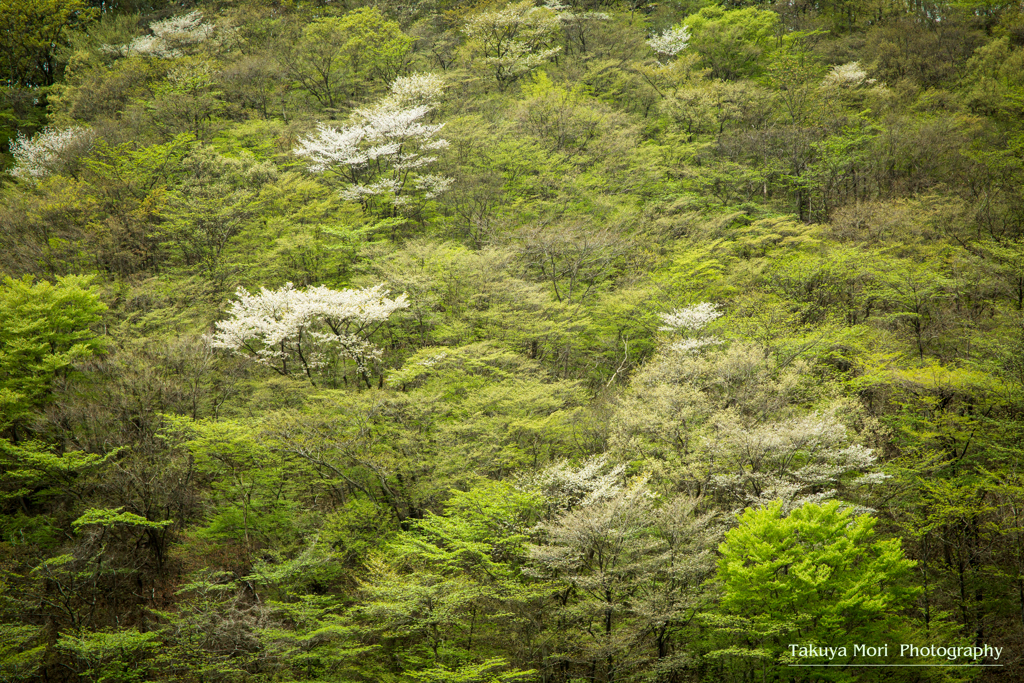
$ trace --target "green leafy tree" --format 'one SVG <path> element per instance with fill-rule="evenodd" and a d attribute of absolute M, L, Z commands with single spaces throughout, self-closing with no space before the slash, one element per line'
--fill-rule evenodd
<path fill-rule="evenodd" d="M 98 683 L 139 683 L 148 679 L 147 675 L 153 665 L 152 656 L 160 645 L 157 632 L 140 632 L 134 627 L 108 632 L 103 631 L 87 632 L 76 635 L 63 635 L 57 642 L 57 649 L 69 655 L 74 669 L 80 680 Z"/>
<path fill-rule="evenodd" d="M 208 477 L 214 507 L 209 516 L 209 524 L 198 533 L 204 538 L 229 544 L 237 548 L 243 567 L 248 562 L 253 552 L 263 547 L 290 543 L 295 537 L 295 524 L 303 519 L 295 509 L 294 490 L 289 484 L 289 474 L 297 474 L 288 463 L 257 441 L 258 432 L 251 426 L 228 420 L 192 421 L 185 418 L 170 418 L 170 435 L 186 440 L 188 450 L 194 460 L 197 473 Z"/>
<path fill-rule="evenodd" d="M 218 113 L 224 109 L 223 93 L 216 88 L 217 84 L 214 77 L 214 70 L 210 62 L 202 59 L 187 57 L 176 60 L 174 66 L 168 71 L 166 79 L 155 86 L 156 94 L 152 106 L 155 120 L 170 134 L 188 133 L 198 140 L 205 139 Z"/>
<path fill-rule="evenodd" d="M 0 566 L 0 679 L 13 681 L 30 680 L 44 660 L 46 645 L 40 640 L 45 630 L 40 626 L 21 623 L 21 616 L 29 607 L 29 601 L 25 600 L 25 595 L 16 589 L 21 577 L 15 576 L 6 563 Z"/>
<path fill-rule="evenodd" d="M 123 275 L 157 269 L 162 263 L 160 222 L 161 210 L 167 200 L 166 189 L 178 179 L 181 159 L 188 151 L 191 134 L 181 134 L 166 143 L 146 146 L 133 143 L 111 144 L 101 140 L 97 142 L 94 152 L 85 163 L 83 175 L 105 218 L 96 227 L 98 267 Z"/>
<path fill-rule="evenodd" d="M 504 91 L 513 83 L 521 79 L 552 58 L 561 50 L 561 46 L 552 46 L 556 39 L 560 26 L 557 13 L 546 7 L 538 7 L 530 0 L 510 3 L 501 9 L 490 9 L 471 16 L 467 20 L 464 31 L 469 41 L 468 47 L 484 70 L 492 74 L 497 82 L 500 91 Z"/>
<path fill-rule="evenodd" d="M 389 20 L 376 8 L 360 8 L 343 16 L 319 19 L 307 25 L 293 48 L 284 58 L 287 74 L 304 90 L 314 97 L 322 107 L 337 108 L 345 104 L 370 83 L 380 85 L 389 83 L 405 70 L 406 56 L 412 45 L 412 39 L 401 31 L 397 23 Z"/>
<path fill-rule="evenodd" d="M 853 508 L 834 500 L 823 505 L 809 503 L 785 516 L 781 502 L 760 509 L 748 508 L 739 518 L 739 525 L 727 533 L 720 549 L 718 580 L 722 590 L 721 612 L 707 618 L 721 629 L 724 648 L 707 654 L 727 671 L 746 671 L 744 680 L 776 680 L 775 667 L 792 660 L 791 643 L 813 643 L 819 646 L 847 646 L 846 657 L 853 658 L 853 644 L 880 645 L 897 640 L 908 628 L 898 613 L 910 606 L 919 591 L 910 584 L 910 572 L 916 563 L 905 558 L 899 540 L 875 538 L 876 519 L 868 514 L 855 515 Z M 839 670 L 831 680 L 853 681 L 853 675 Z"/>
<path fill-rule="evenodd" d="M 463 681 L 467 683 L 492 683 L 528 680 L 535 673 L 524 666 L 529 652 L 536 647 L 538 623 L 530 608 L 551 590 L 543 584 L 531 584 L 520 570 L 525 559 L 525 540 L 536 514 L 537 495 L 500 482 L 486 482 L 466 492 L 454 491 L 443 515 L 428 515 L 396 539 L 386 551 L 369 560 L 370 573 L 362 585 L 366 600 L 356 617 L 367 634 L 373 634 L 381 642 L 381 670 L 393 669 L 397 665 L 416 681 Z"/>
<path fill-rule="evenodd" d="M 361 632 L 344 614 L 338 595 L 327 595 L 304 594 L 292 596 L 287 600 L 267 602 L 273 625 L 260 630 L 259 634 L 269 656 L 269 667 L 281 675 L 303 676 L 302 680 L 328 680 L 345 672 L 357 672 L 376 646 L 360 644 L 357 639 Z"/>
<path fill-rule="evenodd" d="M 923 261 L 901 260 L 896 262 L 883 260 L 877 263 L 873 285 L 869 288 L 881 311 L 878 320 L 889 326 L 909 329 L 919 357 L 923 362 L 926 351 L 931 351 L 948 319 L 944 312 L 953 296 L 952 283 L 941 268 L 936 267 L 933 259 Z"/>
<path fill-rule="evenodd" d="M 210 681 L 245 681 L 254 667 L 254 655 L 259 649 L 258 629 L 262 610 L 248 598 L 248 589 L 241 581 L 233 580 L 232 573 L 201 569 L 188 576 L 176 593 L 173 610 L 149 610 L 160 626 L 144 635 L 155 635 L 160 645 L 149 665 L 171 680 Z"/>
<path fill-rule="evenodd" d="M 277 179 L 277 168 L 245 151 L 236 157 L 224 156 L 207 147 L 196 147 L 183 161 L 184 177 L 167 196 L 165 232 L 169 247 L 180 254 L 182 265 L 188 268 L 197 268 L 215 282 L 222 283 L 231 271 L 224 261 L 234 241 L 250 222 L 263 213 L 259 193 L 263 187 Z"/>
<path fill-rule="evenodd" d="M 689 46 L 701 55 L 703 65 L 710 68 L 712 77 L 731 80 L 758 75 L 763 67 L 761 58 L 774 48 L 773 42 L 779 22 L 778 15 L 773 12 L 752 7 L 728 10 L 719 5 L 711 5 L 683 19 L 680 24 L 688 29 L 691 35 Z"/>
<path fill-rule="evenodd" d="M 36 87 L 52 85 L 59 75 L 58 48 L 66 42 L 69 29 L 88 21 L 96 12 L 83 0 L 5 0 L 0 6 L 0 82 L 9 87 L 18 86 Z"/>
<path fill-rule="evenodd" d="M 102 352 L 106 343 L 90 329 L 106 308 L 85 276 L 69 276 L 58 278 L 55 284 L 45 281 L 34 283 L 31 275 L 19 280 L 7 277 L 0 286 L 0 416 L 2 432 L 17 443 L 21 435 L 19 427 L 30 412 L 45 405 L 52 397 L 51 384 L 55 378 L 68 376 L 75 362 Z"/>

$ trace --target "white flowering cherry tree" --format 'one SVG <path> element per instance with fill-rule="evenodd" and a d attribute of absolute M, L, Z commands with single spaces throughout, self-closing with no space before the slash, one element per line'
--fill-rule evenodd
<path fill-rule="evenodd" d="M 660 352 L 633 377 L 630 388 L 611 423 L 609 454 L 620 461 L 644 460 L 655 471 L 661 471 L 679 487 L 724 511 L 737 512 L 749 506 L 759 507 L 780 500 L 786 513 L 809 502 L 817 503 L 838 497 L 856 501 L 868 487 L 884 483 L 888 476 L 878 470 L 874 451 L 862 443 L 872 425 L 855 402 L 835 397 L 823 387 L 812 408 L 807 404 L 817 382 L 810 364 L 794 357 L 782 362 L 759 345 L 708 335 L 706 329 L 724 314 L 715 303 L 703 302 L 661 314 L 663 342 Z"/>
<path fill-rule="evenodd" d="M 165 59 L 173 59 L 191 51 L 195 46 L 206 41 L 214 35 L 214 25 L 203 22 L 203 14 L 197 10 L 189 13 L 150 23 L 151 34 L 134 38 L 130 43 L 118 46 L 105 45 L 100 48 L 109 54 L 123 57 L 140 56 L 150 56 Z"/>
<path fill-rule="evenodd" d="M 562 5 L 539 7 L 531 0 L 510 3 L 502 9 L 482 11 L 467 19 L 463 31 L 475 47 L 482 63 L 494 76 L 501 92 L 556 56 L 562 47 L 553 45 L 561 25 L 559 13 Z"/>
<path fill-rule="evenodd" d="M 660 314 L 663 324 L 658 330 L 675 335 L 688 333 L 698 333 L 707 325 L 723 315 L 718 309 L 718 304 L 704 302 L 681 309 L 674 309 L 671 313 Z M 722 343 L 723 340 L 713 336 L 692 336 L 674 341 L 667 347 L 671 350 L 686 353 L 697 351 L 705 347 Z"/>
<path fill-rule="evenodd" d="M 657 54 L 669 57 L 673 57 L 683 51 L 687 46 L 691 36 L 687 27 L 682 26 L 680 27 L 671 27 L 665 30 L 660 34 L 653 35 L 646 42 Z"/>
<path fill-rule="evenodd" d="M 393 299 L 387 298 L 383 285 L 360 289 L 334 290 L 321 286 L 298 290 L 290 282 L 276 291 L 263 288 L 256 294 L 240 287 L 228 310 L 229 318 L 217 323 L 212 345 L 216 348 L 225 348 L 274 370 L 283 376 L 304 375 L 316 386 L 314 375 L 336 360 L 352 360 L 365 383 L 370 386 L 368 373 L 371 363 L 380 359 L 381 350 L 367 339 L 393 312 L 409 306 L 404 294 Z"/>
<path fill-rule="evenodd" d="M 11 153 L 14 158 L 14 164 L 9 173 L 15 177 L 38 180 L 55 173 L 68 173 L 74 176 L 79 161 L 92 147 L 96 138 L 95 134 L 89 129 L 78 126 L 74 126 L 62 129 L 46 128 L 29 139 L 19 133 L 10 146 Z"/>
<path fill-rule="evenodd" d="M 315 135 L 300 140 L 293 153 L 306 159 L 309 171 L 316 174 L 332 173 L 343 182 L 342 198 L 361 202 L 366 210 L 376 210 L 388 217 L 396 215 L 400 207 L 412 205 L 414 201 L 435 198 L 451 185 L 452 179 L 424 171 L 437 159 L 430 153 L 448 147 L 448 141 L 437 136 L 445 124 L 433 124 L 423 121 L 443 92 L 443 80 L 434 74 L 415 74 L 395 79 L 389 95 L 372 107 L 355 111 L 351 125 L 337 128 L 321 123 Z"/>
<path fill-rule="evenodd" d="M 869 84 L 875 83 L 873 79 L 867 79 L 867 73 L 857 60 L 845 64 L 833 66 L 822 82 L 822 87 L 827 88 L 843 88 L 852 89 L 866 82 Z"/>

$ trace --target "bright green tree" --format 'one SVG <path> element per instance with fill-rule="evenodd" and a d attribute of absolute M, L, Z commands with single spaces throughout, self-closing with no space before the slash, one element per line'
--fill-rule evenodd
<path fill-rule="evenodd" d="M 51 382 L 57 377 L 66 377 L 75 362 L 101 352 L 105 345 L 89 328 L 106 308 L 90 285 L 88 278 L 76 276 L 59 277 L 55 284 L 45 281 L 34 283 L 30 275 L 18 281 L 7 276 L 0 287 L 0 428 L 17 443 L 19 436 L 19 424 L 32 410 L 45 404 L 50 396 Z"/>
<path fill-rule="evenodd" d="M 856 515 L 853 509 L 836 500 L 822 505 L 808 503 L 784 517 L 781 501 L 761 509 L 748 508 L 720 546 L 718 576 L 723 592 L 719 614 L 710 619 L 726 633 L 724 647 L 709 654 L 728 671 L 746 670 L 750 680 L 773 680 L 775 666 L 793 661 L 791 644 L 813 643 L 817 646 L 846 647 L 846 656 L 832 663 L 847 663 L 853 656 L 853 644 L 880 645 L 891 641 L 907 627 L 897 613 L 909 606 L 919 591 L 909 584 L 909 573 L 916 563 L 905 558 L 899 539 L 875 539 L 876 518 L 866 514 Z M 833 680 L 854 680 L 850 674 L 836 670 Z"/>
<path fill-rule="evenodd" d="M 133 627 L 109 632 L 97 631 L 74 636 L 64 634 L 57 643 L 57 649 L 67 653 L 74 663 L 73 667 L 81 680 L 99 683 L 134 683 L 144 681 L 150 663 L 146 661 L 159 646 L 156 633 L 150 632 L 142 633 Z"/>
<path fill-rule="evenodd" d="M 695 14 L 688 16 L 680 23 L 691 32 L 690 46 L 701 55 L 702 65 L 710 68 L 712 77 L 731 80 L 758 75 L 763 65 L 762 57 L 775 47 L 774 35 L 779 24 L 778 15 L 773 12 L 750 7 L 728 11 L 717 4 L 703 8 Z"/>
<path fill-rule="evenodd" d="M 533 679 L 526 660 L 535 650 L 541 624 L 530 608 L 551 592 L 551 586 L 530 582 L 521 570 L 526 555 L 525 542 L 537 512 L 538 497 L 502 482 L 487 482 L 466 492 L 454 491 L 443 515 L 427 515 L 395 540 L 385 551 L 367 561 L 368 575 L 362 585 L 366 600 L 356 615 L 364 635 L 381 644 L 375 660 L 363 666 L 380 668 L 372 677 L 377 680 L 459 681 L 465 683 L 504 683 Z M 390 678 L 384 672 L 397 666 L 410 678 Z"/>
<path fill-rule="evenodd" d="M 287 72 L 300 88 L 312 95 L 321 106 L 331 108 L 340 107 L 346 97 L 354 96 L 370 82 L 389 83 L 402 73 L 406 65 L 406 56 L 412 45 L 412 39 L 401 31 L 397 23 L 389 20 L 376 8 L 360 8 L 344 16 L 319 19 L 306 26 L 292 51 L 284 59 Z"/>

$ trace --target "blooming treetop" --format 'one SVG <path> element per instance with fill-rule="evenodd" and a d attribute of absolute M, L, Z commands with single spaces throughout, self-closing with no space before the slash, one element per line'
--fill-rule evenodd
<path fill-rule="evenodd" d="M 867 73 L 862 67 L 858 61 L 854 61 L 840 65 L 833 66 L 830 71 L 823 80 L 822 85 L 828 87 L 853 88 L 865 82 L 873 83 L 873 79 L 867 79 Z"/>
<path fill-rule="evenodd" d="M 687 330 L 697 333 L 707 325 L 723 315 L 718 309 L 718 304 L 705 302 L 680 309 L 675 309 L 669 313 L 659 314 L 664 324 L 659 330 L 672 333 Z M 723 342 L 718 337 L 697 337 L 675 341 L 669 348 L 673 350 L 686 353 L 698 350 L 704 347 Z"/>
<path fill-rule="evenodd" d="M 705 438 L 701 468 L 707 468 L 711 486 L 731 498 L 739 511 L 748 506 L 760 507 L 781 499 L 787 512 L 809 502 L 819 503 L 837 496 L 836 486 L 842 482 L 853 487 L 882 483 L 889 476 L 874 470 L 876 459 L 871 449 L 857 443 L 850 443 L 850 434 L 839 418 L 843 405 L 838 404 L 826 410 L 774 423 L 751 426 L 724 414 L 717 420 L 712 433 Z"/>
<path fill-rule="evenodd" d="M 398 110 L 365 109 L 357 111 L 356 116 L 362 119 L 362 125 L 354 125 L 339 129 L 320 123 L 317 136 L 301 139 L 295 154 L 309 158 L 308 167 L 313 174 L 333 170 L 343 174 L 349 174 L 354 179 L 358 176 L 358 172 L 376 161 L 385 160 L 399 164 L 411 162 L 400 154 L 404 142 L 419 140 L 428 149 L 440 149 L 447 145 L 446 141 L 430 139 L 442 128 L 443 124 L 429 125 L 421 123 L 420 119 L 430 110 L 428 106 L 419 106 L 408 109 Z M 430 161 L 417 156 L 420 166 Z"/>
<path fill-rule="evenodd" d="M 104 45 L 101 49 L 108 53 L 127 57 L 136 55 L 157 57 L 167 59 L 181 56 L 182 52 L 179 48 L 204 42 L 213 35 L 214 26 L 202 22 L 203 14 L 197 10 L 187 14 L 175 16 L 165 20 L 153 22 L 149 25 L 152 35 L 137 37 L 127 44 L 118 46 Z"/>
<path fill-rule="evenodd" d="M 94 142 L 95 136 L 89 129 L 78 126 L 62 129 L 46 128 L 31 138 L 27 138 L 20 134 L 10 147 L 15 162 L 10 174 L 16 177 L 40 179 L 53 173 L 62 172 L 80 156 L 88 151 Z"/>
<path fill-rule="evenodd" d="M 671 313 L 659 314 L 666 325 L 658 329 L 662 331 L 675 331 L 681 328 L 698 331 L 711 322 L 723 315 L 718 309 L 718 304 L 705 302 L 682 309 L 675 309 Z"/>
<path fill-rule="evenodd" d="M 372 107 L 357 110 L 353 115 L 354 123 L 339 129 L 321 123 L 315 135 L 300 140 L 294 154 L 308 159 L 308 169 L 313 173 L 333 172 L 347 183 L 341 194 L 344 199 L 365 201 L 373 197 L 383 197 L 395 206 L 409 204 L 411 191 L 419 191 L 425 199 L 432 199 L 445 190 L 452 182 L 450 178 L 416 171 L 436 161 L 436 157 L 425 153 L 447 148 L 447 140 L 436 137 L 445 124 L 430 124 L 422 122 L 443 90 L 443 81 L 435 75 L 420 74 L 397 79 L 392 85 L 392 93 Z"/>
<path fill-rule="evenodd" d="M 611 15 L 605 12 L 591 11 L 578 12 L 574 10 L 568 5 L 563 4 L 560 0 L 545 0 L 544 7 L 556 13 L 558 20 L 563 24 L 587 20 L 606 21 L 611 19 Z"/>
<path fill-rule="evenodd" d="M 464 27 L 465 35 L 478 45 L 484 61 L 492 70 L 502 91 L 511 83 L 525 76 L 539 66 L 550 60 L 561 50 L 560 46 L 550 46 L 561 24 L 558 10 L 562 5 L 535 7 L 533 0 L 524 0 L 511 3 L 499 10 L 483 11 L 469 18 Z"/>
<path fill-rule="evenodd" d="M 253 295 L 243 288 L 238 289 L 228 311 L 229 319 L 217 323 L 212 345 L 216 348 L 225 348 L 247 357 L 284 375 L 301 373 L 312 379 L 312 370 L 325 367 L 334 356 L 354 360 L 360 372 L 365 372 L 368 363 L 380 358 L 380 350 L 364 338 L 375 324 L 385 321 L 393 312 L 409 306 L 404 294 L 390 300 L 382 285 L 362 289 L 334 290 L 321 286 L 298 291 L 290 282 L 278 290 L 262 289 Z"/>
<path fill-rule="evenodd" d="M 621 464 L 611 466 L 605 456 L 595 456 L 577 467 L 565 461 L 549 466 L 536 475 L 524 479 L 521 488 L 540 490 L 555 507 L 565 510 L 580 506 L 586 507 L 614 498 L 623 488 L 625 466 Z"/>
<path fill-rule="evenodd" d="M 381 101 L 379 108 L 400 109 L 407 107 L 424 105 L 432 108 L 437 104 L 443 94 L 445 85 L 444 79 L 437 74 L 425 73 L 419 73 L 406 76 L 399 77 L 392 83 L 390 94 Z"/>
<path fill-rule="evenodd" d="M 669 56 L 674 56 L 685 49 L 691 36 L 686 26 L 682 27 L 676 27 L 667 29 L 660 34 L 653 36 L 645 42 L 657 53 Z"/>
<path fill-rule="evenodd" d="M 184 15 L 175 16 L 168 19 L 150 23 L 150 29 L 154 35 L 170 43 L 183 44 L 192 44 L 202 42 L 209 38 L 213 32 L 213 26 L 202 22 L 203 14 L 197 10 Z"/>

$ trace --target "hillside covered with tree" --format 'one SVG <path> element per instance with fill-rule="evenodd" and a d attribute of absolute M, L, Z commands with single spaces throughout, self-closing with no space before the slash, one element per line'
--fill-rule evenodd
<path fill-rule="evenodd" d="M 613 683 L 1022 680 L 1024 667 L 1024 4 L 994 0 L 734 0 L 312 1 L 2 0 L 0 21 L 0 681 L 66 682 Z M 888 643 L 1001 648 L 1001 655 L 956 660 L 988 667 L 802 668 L 792 644 L 883 646 Z"/>

